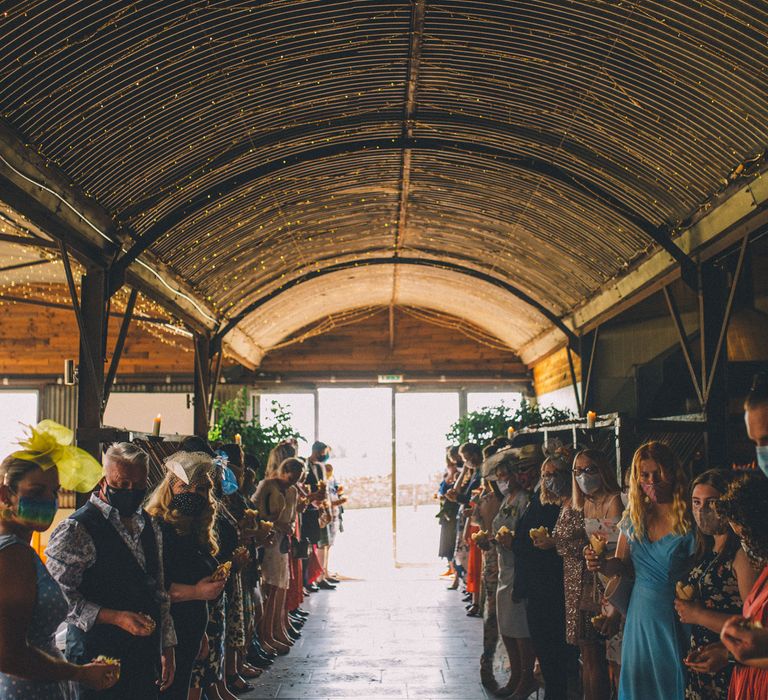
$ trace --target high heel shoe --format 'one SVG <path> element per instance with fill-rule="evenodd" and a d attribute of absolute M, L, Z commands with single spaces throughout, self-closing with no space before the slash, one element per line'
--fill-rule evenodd
<path fill-rule="evenodd" d="M 226 684 L 229 690 L 236 695 L 238 695 L 253 690 L 255 686 L 247 682 L 237 674 L 226 677 Z"/>
<path fill-rule="evenodd" d="M 447 587 L 447 590 L 457 590 L 458 588 L 458 582 L 456 581 L 454 581 L 451 585 Z"/>

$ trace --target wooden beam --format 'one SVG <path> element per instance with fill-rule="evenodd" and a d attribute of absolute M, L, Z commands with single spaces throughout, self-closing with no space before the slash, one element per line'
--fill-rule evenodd
<path fill-rule="evenodd" d="M 88 381 L 99 388 L 95 392 L 98 398 L 97 405 L 101 407 L 101 387 L 103 380 L 103 367 L 100 373 L 96 366 L 100 364 L 95 358 L 97 351 L 101 348 L 104 334 L 97 322 L 86 319 L 86 315 L 82 308 L 82 303 L 78 298 L 66 245 L 63 241 L 59 241 L 61 254 L 66 276 L 72 304 L 80 335 L 80 350 L 81 368 L 84 364 L 88 371 Z M 85 294 L 86 274 L 81 278 L 81 295 Z M 103 270 L 95 269 L 93 273 L 93 278 L 100 278 L 103 274 Z M 91 338 L 92 334 L 98 341 L 99 345 L 93 348 Z M 95 304 L 91 298 L 88 312 L 93 313 Z M 100 308 L 97 312 L 103 323 L 104 309 Z M 89 330 L 93 328 L 93 334 Z"/>
<path fill-rule="evenodd" d="M 52 241 L 47 241 L 43 239 L 35 237 L 30 237 L 18 236 L 10 234 L 0 234 L 0 242 L 10 243 L 18 245 L 49 249 L 57 249 L 58 247 L 56 243 Z"/>
<path fill-rule="evenodd" d="M 54 261 L 51 259 L 40 259 L 42 260 L 37 260 L 21 263 L 0 267 L 0 273 L 5 272 L 37 266 L 45 264 L 49 264 Z"/>
<path fill-rule="evenodd" d="M 688 343 L 688 337 L 683 325 L 681 316 L 679 310 L 672 294 L 668 287 L 664 287 L 663 291 L 670 315 L 673 321 L 678 337 L 684 359 L 693 385 L 702 410 L 704 409 L 705 403 L 703 392 L 701 387 L 694 367 L 692 355 Z"/>
<path fill-rule="evenodd" d="M 78 392 L 78 445 L 100 460 L 101 456 L 101 443 L 95 432 L 101 429 L 102 408 L 102 395 L 104 384 L 104 359 L 99 351 L 103 346 L 103 340 L 106 334 L 105 304 L 107 283 L 105 270 L 94 269 L 81 278 L 81 300 L 80 307 L 82 318 L 79 365 L 90 367 L 92 371 L 80 373 Z"/>
<path fill-rule="evenodd" d="M 194 434 L 200 437 L 207 438 L 209 427 L 209 419 L 210 415 L 208 403 L 210 388 L 210 339 L 207 334 L 195 333 L 194 338 L 194 396 L 193 417 Z"/>
<path fill-rule="evenodd" d="M 709 211 L 676 238 L 676 243 L 688 256 L 703 262 L 742 241 L 744 235 L 753 233 L 768 225 L 768 176 L 764 175 L 744 185 Z M 590 298 L 561 320 L 566 326 L 584 333 L 607 321 L 668 285 L 681 276 L 680 267 L 667 251 L 659 250 L 640 262 L 627 273 L 603 286 Z M 521 358 L 530 365 L 565 345 L 559 331 L 552 330 L 544 333 L 520 349 Z"/>
<path fill-rule="evenodd" d="M 130 294 L 112 356 L 104 387 L 101 408 L 102 420 L 104 414 L 117 372 L 122 354 L 130 323 L 132 319 L 138 293 L 138 289 L 132 288 Z"/>
<path fill-rule="evenodd" d="M 0 121 L 0 199 L 15 211 L 27 218 L 41 231 L 58 241 L 63 240 L 74 256 L 88 267 L 108 267 L 123 248 L 133 242 L 125 227 L 115 220 L 111 214 L 73 186 L 70 179 L 53 164 L 46 161 L 30 147 L 6 124 Z M 191 328 L 210 331 L 219 323 L 216 315 L 191 287 L 149 252 L 143 259 L 144 265 L 133 265 L 123 280 L 140 290 L 144 295 L 160 303 Z"/>

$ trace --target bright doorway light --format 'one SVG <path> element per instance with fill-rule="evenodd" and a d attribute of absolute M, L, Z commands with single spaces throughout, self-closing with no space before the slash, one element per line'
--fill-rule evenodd
<path fill-rule="evenodd" d="M 36 425 L 38 421 L 38 391 L 0 391 L 0 459 L 15 451 L 21 449 L 16 442 L 27 432 L 23 426 L 30 425 Z"/>
<path fill-rule="evenodd" d="M 319 388 L 319 439 L 331 446 L 331 458 L 337 478 L 341 481 L 353 477 L 385 475 L 391 473 L 392 462 L 391 453 L 392 436 L 391 415 L 391 388 Z"/>
<path fill-rule="evenodd" d="M 315 439 L 315 415 L 314 394 L 305 392 L 301 393 L 275 393 L 264 393 L 259 396 L 259 420 L 262 425 L 267 426 L 273 422 L 272 405 L 273 400 L 291 413 L 291 425 L 307 442 L 299 441 L 299 454 L 305 456 L 309 454 L 311 446 Z"/>
<path fill-rule="evenodd" d="M 459 397 L 457 392 L 410 392 L 396 394 L 396 404 L 397 426 L 396 430 L 397 468 L 397 479 L 399 484 L 427 484 L 433 482 L 436 474 L 441 474 L 445 468 L 446 434 L 459 416 Z"/>

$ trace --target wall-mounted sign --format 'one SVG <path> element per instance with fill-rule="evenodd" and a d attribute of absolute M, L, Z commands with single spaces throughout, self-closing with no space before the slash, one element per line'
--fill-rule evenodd
<path fill-rule="evenodd" d="M 387 384 L 402 383 L 404 380 L 404 376 L 401 374 L 382 374 L 378 376 L 378 383 L 383 384 Z"/>

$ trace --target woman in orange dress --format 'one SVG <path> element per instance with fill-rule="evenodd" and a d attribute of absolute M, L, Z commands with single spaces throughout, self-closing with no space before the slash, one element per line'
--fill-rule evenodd
<path fill-rule="evenodd" d="M 743 650 L 750 644 L 755 633 L 764 634 L 768 624 L 768 553 L 768 480 L 761 474 L 745 474 L 731 485 L 726 495 L 718 504 L 718 511 L 729 520 L 731 527 L 741 540 L 742 547 L 755 567 L 761 567 L 762 571 L 745 601 L 741 616 L 731 617 L 724 625 L 721 634 L 721 639 L 727 650 L 733 654 L 738 662 L 734 668 L 729 689 L 728 700 L 765 700 L 768 696 L 768 658 L 764 656 L 753 658 Z"/>

